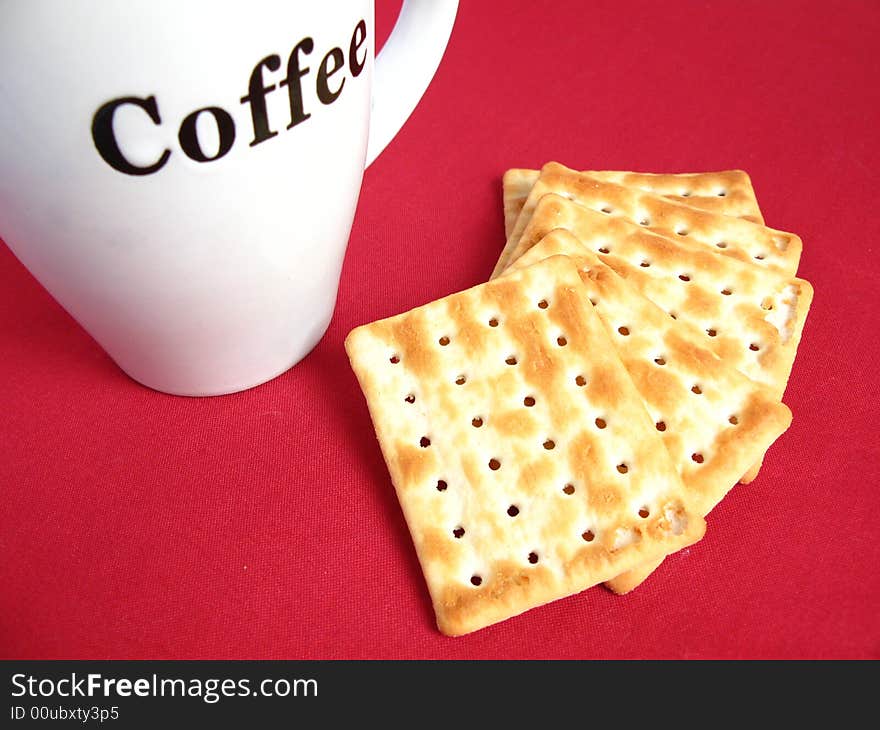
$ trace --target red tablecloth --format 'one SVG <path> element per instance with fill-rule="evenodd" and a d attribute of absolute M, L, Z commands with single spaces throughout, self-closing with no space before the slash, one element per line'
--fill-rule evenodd
<path fill-rule="evenodd" d="M 577 658 L 620 657 L 880 657 L 880 593 L 878 413 L 878 191 L 880 108 L 880 6 L 875 2 L 603 2 L 503 3 L 463 1 L 446 57 L 428 93 L 400 135 L 366 174 L 332 327 L 316 350 L 294 369 L 262 387 L 224 398 L 192 399 L 157 394 L 128 379 L 2 246 L 0 253 L 0 655 L 9 658 Z M 597 587 L 457 640 L 439 635 L 417 559 L 341 341 L 351 328 L 475 284 L 487 277 L 503 243 L 500 176 L 508 166 L 538 166 L 552 158 L 577 168 L 694 171 L 742 167 L 750 173 L 769 225 L 801 234 L 805 245 L 800 271 L 817 292 L 785 399 L 795 414 L 792 427 L 772 449 L 756 482 L 736 488 L 710 516 L 706 539 L 669 559 L 645 585 L 623 598 Z M 399 2 L 379 3 L 380 34 L 387 32 Z"/>

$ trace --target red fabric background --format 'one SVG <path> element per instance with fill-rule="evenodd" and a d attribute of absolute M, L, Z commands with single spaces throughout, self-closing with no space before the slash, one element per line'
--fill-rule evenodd
<path fill-rule="evenodd" d="M 262 387 L 223 398 L 189 399 L 157 394 L 129 380 L 28 274 L 4 246 L 0 250 L 0 655 L 7 658 L 431 658 L 880 657 L 878 510 L 878 191 L 880 108 L 880 6 L 875 2 L 602 2 L 498 3 L 464 0 L 446 57 L 428 93 L 400 135 L 366 174 L 332 326 L 318 348 L 296 368 Z M 477 283 L 488 276 L 503 241 L 500 176 L 508 166 L 538 166 L 551 158 L 579 168 L 692 171 L 742 167 L 750 172 L 768 224 L 801 234 L 805 245 L 800 273 L 815 285 L 816 296 L 785 400 L 794 411 L 794 424 L 770 453 L 756 482 L 736 488 L 711 515 L 705 540 L 671 558 L 643 587 L 621 599 L 598 587 L 465 637 L 451 640 L 437 633 L 424 581 L 341 340 L 351 328 Z M 379 2 L 379 33 L 386 35 L 400 2 Z"/>

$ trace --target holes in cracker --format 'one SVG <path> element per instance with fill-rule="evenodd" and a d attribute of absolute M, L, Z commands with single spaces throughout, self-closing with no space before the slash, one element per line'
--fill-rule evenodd
<path fill-rule="evenodd" d="M 537 306 L 541 309 L 547 309 L 549 305 L 548 301 L 545 299 L 543 299 L 539 301 Z"/>
<path fill-rule="evenodd" d="M 566 336 L 561 335 L 559 336 L 558 336 L 556 341 L 558 346 L 562 347 L 566 346 L 568 343 Z"/>
<path fill-rule="evenodd" d="M 610 249 L 606 246 L 602 246 L 598 248 L 598 252 L 602 254 L 608 254 L 610 253 Z"/>
<path fill-rule="evenodd" d="M 551 439 L 547 439 L 543 442 L 543 446 L 545 450 L 553 450 L 555 447 L 555 441 Z"/>
<path fill-rule="evenodd" d="M 682 281 L 685 282 L 689 282 L 691 279 L 689 274 L 681 274 L 677 277 Z"/>
<path fill-rule="evenodd" d="M 450 338 L 447 336 L 441 336 L 438 341 L 439 345 L 443 346 L 447 346 L 450 342 Z"/>
<path fill-rule="evenodd" d="M 604 205 L 601 209 L 600 207 L 600 212 L 601 212 L 607 215 L 612 213 L 613 212 L 613 208 L 612 207 L 608 205 Z"/>
<path fill-rule="evenodd" d="M 766 254 L 762 253 L 758 253 L 753 257 L 757 260 L 763 260 L 766 258 Z"/>
<path fill-rule="evenodd" d="M 405 402 L 411 404 L 415 402 L 415 395 L 411 393 L 404 398 Z"/>
<path fill-rule="evenodd" d="M 749 350 L 755 352 L 759 351 L 760 349 L 759 345 L 755 343 L 751 343 L 749 346 Z"/>
<path fill-rule="evenodd" d="M 431 445 L 431 441 L 430 440 L 427 436 L 424 436 L 420 438 L 419 444 L 421 448 L 426 448 Z"/>
<path fill-rule="evenodd" d="M 625 474 L 628 473 L 629 469 L 628 465 L 625 463 L 621 463 L 616 466 L 617 471 L 621 474 Z"/>
<path fill-rule="evenodd" d="M 601 418 L 596 418 L 594 422 L 597 428 L 601 429 L 605 429 L 607 427 L 607 423 L 605 419 Z"/>
<path fill-rule="evenodd" d="M 575 487 L 572 483 L 567 483 L 562 489 L 563 493 L 569 496 L 575 493 L 576 490 Z"/>
<path fill-rule="evenodd" d="M 704 462 L 704 458 L 702 454 L 697 452 L 696 452 L 691 455 L 692 462 L 693 461 L 698 464 L 702 464 Z"/>
<path fill-rule="evenodd" d="M 645 226 L 649 226 L 651 223 L 650 218 L 646 216 L 643 217 L 638 220 L 639 225 Z"/>
<path fill-rule="evenodd" d="M 462 385 L 466 383 L 467 378 L 464 374 L 460 374 L 462 375 L 457 376 L 454 382 L 458 385 Z"/>
<path fill-rule="evenodd" d="M 474 574 L 470 579 L 470 583 L 475 586 L 480 586 L 482 583 L 482 577 L 479 575 Z"/>
<path fill-rule="evenodd" d="M 667 427 L 666 426 L 665 422 L 661 420 L 661 421 L 656 422 L 655 426 L 658 432 L 665 432 Z"/>
<path fill-rule="evenodd" d="M 708 336 L 711 337 L 716 337 L 717 335 L 717 330 L 713 328 L 710 328 L 706 330 Z"/>
<path fill-rule="evenodd" d="M 630 334 L 630 330 L 626 326 L 622 326 L 617 329 L 619 334 L 623 336 L 627 336 Z"/>
<path fill-rule="evenodd" d="M 673 312 L 668 312 L 669 316 L 674 320 L 677 320 L 677 315 Z"/>
<path fill-rule="evenodd" d="M 484 422 L 482 418 L 478 416 L 474 418 L 473 418 L 471 423 L 473 427 L 478 428 L 482 426 Z"/>
<path fill-rule="evenodd" d="M 654 359 L 654 363 L 658 365 L 659 366 L 664 366 L 666 363 L 665 357 L 660 356 Z"/>
<path fill-rule="evenodd" d="M 523 405 L 526 407 L 532 407 L 534 406 L 536 402 L 534 397 L 530 396 L 526 396 L 523 401 Z"/>
<path fill-rule="evenodd" d="M 393 354 L 389 359 L 390 363 L 393 364 L 397 364 L 400 362 L 400 358 L 398 354 Z"/>
<path fill-rule="evenodd" d="M 689 190 L 684 190 L 679 194 L 683 197 L 691 197 L 689 196 L 693 193 Z"/>
<path fill-rule="evenodd" d="M 511 517 L 516 517 L 519 513 L 520 512 L 519 508 L 515 505 L 510 505 L 507 510 L 507 514 Z"/>
<path fill-rule="evenodd" d="M 539 561 L 539 557 L 537 553 L 535 552 L 530 552 L 528 556 L 528 562 L 533 565 L 538 563 Z"/>
<path fill-rule="evenodd" d="M 436 490 L 440 492 L 446 491 L 448 487 L 448 485 L 446 481 L 442 479 L 440 479 L 439 481 L 438 479 L 436 486 Z"/>
<path fill-rule="evenodd" d="M 581 535 L 582 539 L 587 542 L 591 542 L 595 539 L 595 535 L 592 530 L 586 529 Z"/>
<path fill-rule="evenodd" d="M 598 304 L 597 300 L 591 297 L 590 299 L 589 297 L 590 304 L 594 307 Z"/>
<path fill-rule="evenodd" d="M 646 260 L 642 260 L 639 265 L 643 268 L 647 268 L 651 266 L 651 265 L 650 261 Z"/>
<path fill-rule="evenodd" d="M 493 328 L 498 326 L 499 324 L 499 320 L 495 317 L 493 317 L 488 320 L 488 325 Z"/>
<path fill-rule="evenodd" d="M 497 471 L 501 466 L 501 462 L 495 458 L 491 458 L 488 463 L 489 469 L 493 471 Z"/>
<path fill-rule="evenodd" d="M 638 514 L 640 518 L 645 519 L 650 516 L 650 511 L 647 506 L 643 506 L 638 510 Z"/>
<path fill-rule="evenodd" d="M 717 248 L 723 249 L 727 248 L 728 244 L 724 241 L 722 240 L 723 241 L 719 241 L 715 244 Z"/>
<path fill-rule="evenodd" d="M 465 530 L 462 526 L 458 526 L 452 530 L 454 538 L 458 539 L 462 538 L 465 534 Z"/>
<path fill-rule="evenodd" d="M 685 227 L 680 227 L 675 230 L 675 231 L 677 235 L 681 236 L 685 236 L 689 235 L 689 230 Z"/>
<path fill-rule="evenodd" d="M 505 363 L 508 365 L 512 366 L 517 364 L 517 359 L 514 355 L 510 355 L 505 359 Z"/>
<path fill-rule="evenodd" d="M 732 294 L 732 290 L 729 288 L 725 288 L 721 290 L 721 294 L 725 296 L 729 296 Z"/>
<path fill-rule="evenodd" d="M 728 418 L 728 422 L 732 425 L 738 425 L 739 421 L 738 422 L 738 418 L 736 415 L 732 415 Z"/>
<path fill-rule="evenodd" d="M 770 297 L 765 297 L 762 301 L 760 305 L 763 310 L 768 311 L 773 310 L 774 306 L 774 300 Z"/>
<path fill-rule="evenodd" d="M 717 197 L 725 197 L 727 194 L 727 190 L 725 189 L 721 189 L 716 192 Z"/>
<path fill-rule="evenodd" d="M 702 394 L 703 391 L 702 391 L 701 387 L 697 384 L 696 384 L 692 386 L 691 391 L 695 394 Z"/>
<path fill-rule="evenodd" d="M 579 387 L 584 387 L 587 383 L 587 382 L 586 378 L 582 375 L 577 375 L 575 378 L 575 384 Z"/>

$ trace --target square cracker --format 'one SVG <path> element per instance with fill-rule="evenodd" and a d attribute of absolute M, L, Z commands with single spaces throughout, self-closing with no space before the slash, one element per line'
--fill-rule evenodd
<path fill-rule="evenodd" d="M 569 232 L 559 228 L 549 233 L 511 266 L 512 271 L 554 255 L 568 255 L 577 268 L 589 299 L 583 306 L 593 306 L 605 326 L 622 361 L 646 405 L 648 411 L 699 512 L 705 516 L 790 425 L 792 412 L 767 388 L 749 379 L 706 348 L 703 333 L 685 322 L 674 320 L 605 264 Z M 656 561 L 605 582 L 616 593 L 624 593 L 639 585 L 656 567 Z"/>
<path fill-rule="evenodd" d="M 581 171 L 586 175 L 605 182 L 610 182 L 661 195 L 675 202 L 684 203 L 703 210 L 741 218 L 760 224 L 765 224 L 748 174 L 740 169 L 716 172 L 663 174 L 620 171 Z M 503 177 L 503 198 L 505 230 L 505 238 L 509 237 L 532 188 L 540 174 L 539 170 L 513 168 L 506 171 Z"/>
<path fill-rule="evenodd" d="M 812 287 L 804 279 L 792 278 L 724 256 L 717 256 L 700 245 L 685 240 L 675 241 L 653 233 L 625 218 L 603 215 L 558 195 L 543 195 L 521 236 L 527 250 L 555 228 L 563 228 L 574 234 L 584 246 L 670 315 L 694 325 L 702 332 L 705 346 L 750 378 L 771 388 L 775 397 L 782 399 L 812 297 Z"/>
<path fill-rule="evenodd" d="M 794 234 L 773 229 L 741 219 L 709 212 L 671 201 L 661 196 L 599 180 L 552 162 L 544 166 L 528 197 L 492 275 L 496 276 L 527 249 L 520 237 L 541 197 L 549 193 L 559 194 L 593 210 L 639 223 L 649 230 L 674 240 L 681 238 L 704 245 L 710 251 L 751 263 L 760 268 L 773 270 L 792 277 L 796 272 L 802 248 L 801 239 Z"/>
<path fill-rule="evenodd" d="M 804 279 L 792 278 L 727 257 L 715 255 L 700 245 L 686 240 L 675 241 L 654 234 L 624 218 L 609 216 L 585 208 L 561 196 L 551 194 L 541 197 L 521 238 L 527 249 L 555 228 L 566 228 L 607 264 L 670 315 L 695 325 L 704 335 L 706 346 L 748 377 L 770 387 L 775 397 L 781 399 L 789 377 L 813 294 L 812 286 Z M 740 479 L 746 484 L 754 479 L 761 465 L 757 464 Z"/>
<path fill-rule="evenodd" d="M 588 306 L 583 283 L 568 257 L 555 256 L 506 276 L 384 320 L 356 328 L 346 338 L 346 349 L 359 381 L 430 592 L 440 630 L 449 635 L 464 634 L 581 590 L 699 540 L 705 529 L 636 390 L 596 314 Z"/>

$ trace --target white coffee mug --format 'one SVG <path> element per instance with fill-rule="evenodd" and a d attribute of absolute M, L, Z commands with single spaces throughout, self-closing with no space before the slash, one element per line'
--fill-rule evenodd
<path fill-rule="evenodd" d="M 294 0 L 124 0 L 0 0 L 0 236 L 29 270 L 132 378 L 154 389 L 181 395 L 217 395 L 249 388 L 284 372 L 307 354 L 324 334 L 334 310 L 340 273 L 365 166 L 379 154 L 411 113 L 440 63 L 455 17 L 458 0 L 405 0 L 395 29 L 374 66 L 373 1 L 357 0 L 335 3 Z"/>

